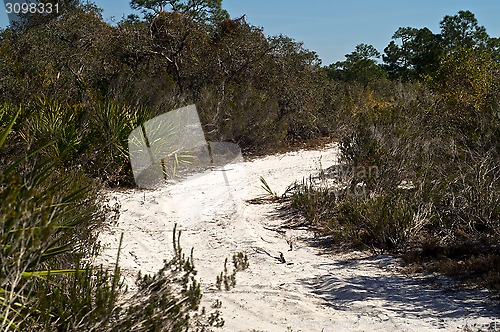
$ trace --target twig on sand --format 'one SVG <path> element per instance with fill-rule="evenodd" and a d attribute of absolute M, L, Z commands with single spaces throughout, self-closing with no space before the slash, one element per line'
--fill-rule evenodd
<path fill-rule="evenodd" d="M 274 256 L 272 255 L 264 249 L 259 247 L 254 248 L 254 250 L 258 253 L 265 254 L 272 258 L 276 259 L 278 262 L 282 264 L 292 265 L 295 263 L 287 263 L 283 253 L 281 252 L 279 252 L 279 256 Z"/>

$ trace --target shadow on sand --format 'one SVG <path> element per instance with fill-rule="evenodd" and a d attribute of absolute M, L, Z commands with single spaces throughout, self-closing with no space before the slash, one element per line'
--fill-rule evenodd
<path fill-rule="evenodd" d="M 327 305 L 339 310 L 349 311 L 366 308 L 364 314 L 371 315 L 387 314 L 392 316 L 440 319 L 467 318 L 490 318 L 497 321 L 500 317 L 500 302 L 488 298 L 489 293 L 486 291 L 454 289 L 446 278 L 417 277 L 400 275 L 382 270 L 386 267 L 397 264 L 395 259 L 387 255 L 382 255 L 375 257 L 352 260 L 337 261 L 330 264 L 320 264 L 317 270 L 325 272 L 315 277 L 301 280 L 314 293 L 324 299 Z"/>

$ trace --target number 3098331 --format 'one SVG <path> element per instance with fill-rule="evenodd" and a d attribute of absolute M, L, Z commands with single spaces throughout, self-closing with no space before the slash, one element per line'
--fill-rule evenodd
<path fill-rule="evenodd" d="M 5 5 L 7 14 L 12 14 L 10 13 L 17 14 L 44 14 L 59 13 L 59 4 L 45 3 L 16 3 L 6 2 Z"/>

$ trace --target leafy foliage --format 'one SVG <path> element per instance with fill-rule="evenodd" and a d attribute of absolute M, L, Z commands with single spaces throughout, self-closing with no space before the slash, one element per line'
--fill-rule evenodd
<path fill-rule="evenodd" d="M 385 72 L 376 64 L 376 59 L 380 58 L 380 54 L 372 45 L 362 44 L 358 44 L 353 52 L 346 55 L 346 61 L 336 63 L 329 66 L 329 74 L 330 78 L 359 82 L 366 88 L 370 82 L 384 78 Z"/>
<path fill-rule="evenodd" d="M 214 24 L 228 18 L 228 13 L 222 9 L 222 0 L 133 0 L 130 2 L 132 9 L 142 9 L 145 14 L 149 10 L 158 15 L 170 8 L 173 12 L 186 13 L 195 21 L 207 24 Z"/>
<path fill-rule="evenodd" d="M 87 258 L 96 251 L 96 238 L 95 231 L 103 222 L 108 211 L 97 203 L 99 195 L 93 182 L 88 179 L 80 172 L 61 174 L 53 163 L 43 164 L 36 157 L 43 147 L 26 157 L 1 168 L 0 179 L 0 215 L 1 219 L 0 238 L 0 267 L 1 319 L 2 329 L 14 328 L 23 329 L 27 326 L 37 326 L 44 315 L 47 319 L 52 320 L 54 316 L 52 312 L 44 313 L 43 299 L 37 295 L 37 279 L 51 280 L 51 275 L 74 274 L 79 271 L 79 267 L 71 266 L 73 262 L 83 255 Z M 3 144 L 10 131 L 17 116 L 16 115 L 0 134 Z"/>
<path fill-rule="evenodd" d="M 324 96 L 336 97 L 332 92 L 334 85 L 327 81 L 316 54 L 304 48 L 302 44 L 284 36 L 266 38 L 261 29 L 248 24 L 243 17 L 235 19 L 225 18 L 209 24 L 195 20 L 182 6 L 198 6 L 196 10 L 205 11 L 212 7 L 220 7 L 220 3 L 168 1 L 164 5 L 174 4 L 176 9 L 159 11 L 154 17 L 142 20 L 131 18 L 123 20 L 115 28 L 103 22 L 99 9 L 91 6 L 79 6 L 57 19 L 21 30 L 8 29 L 2 33 L 0 55 L 3 63 L 0 81 L 2 99 L 18 104 L 36 104 L 50 96 L 61 105 L 68 104 L 68 108 L 82 108 L 70 117 L 84 124 L 95 116 L 101 117 L 99 107 L 106 109 L 106 103 L 115 103 L 133 108 L 147 108 L 151 117 L 188 103 L 197 103 L 208 139 L 238 142 L 246 150 L 258 151 L 277 148 L 331 132 L 328 125 L 334 116 L 329 103 L 324 102 Z M 92 129 L 88 126 L 77 128 L 80 137 L 88 137 L 86 130 Z"/>
<path fill-rule="evenodd" d="M 435 34 L 427 28 L 418 29 L 409 27 L 399 28 L 393 36 L 393 41 L 386 47 L 384 57 L 385 67 L 389 74 L 394 78 L 412 79 L 419 78 L 423 75 L 430 75 L 438 69 L 439 63 L 454 53 L 466 49 L 489 53 L 494 57 L 498 59 L 497 39 L 489 36 L 484 27 L 479 25 L 473 13 L 469 11 L 459 11 L 457 15 L 446 15 L 440 24 L 441 33 Z"/>
<path fill-rule="evenodd" d="M 473 266 L 472 262 L 484 262 L 487 266 L 498 257 L 498 248 L 493 239 L 498 239 L 499 226 L 500 174 L 497 166 L 500 157 L 498 136 L 500 125 L 498 110 L 498 89 L 499 69 L 494 50 L 487 47 L 489 38 L 470 13 L 460 12 L 458 16 L 446 17 L 441 24 L 443 33 L 439 36 L 433 35 L 426 29 L 401 28 L 394 36 L 403 40 L 402 46 L 391 43 L 386 51 L 385 61 L 392 62 L 386 67 L 391 76 L 412 79 L 419 78 L 420 83 L 392 86 L 393 92 L 388 94 L 379 86 L 370 84 L 371 90 L 360 93 L 352 108 L 350 122 L 340 141 L 341 161 L 350 171 L 334 177 L 336 185 L 332 187 L 320 186 L 312 182 L 295 185 L 291 198 L 292 206 L 302 211 L 310 226 L 331 237 L 339 244 L 405 253 L 406 258 L 419 261 L 438 260 L 432 269 L 443 268 L 443 272 L 479 281 L 485 275 L 488 287 L 498 289 L 498 269 L 485 273 L 485 265 Z M 459 260 L 466 262 L 469 271 L 451 271 L 452 267 L 459 270 Z M 454 35 L 466 38 L 464 43 L 453 42 Z M 362 171 L 373 166 L 378 172 Z M 446 259 L 452 260 L 450 264 L 443 264 Z"/>
<path fill-rule="evenodd" d="M 486 263 L 490 288 L 499 287 L 494 273 L 498 254 L 500 188 L 499 39 L 490 37 L 471 12 L 465 11 L 443 18 L 438 34 L 426 28 L 400 27 L 382 55 L 370 45 L 360 44 L 344 60 L 323 68 L 317 54 L 287 36 L 265 36 L 262 29 L 247 23 L 245 17 L 229 19 L 219 0 L 132 0 L 132 6 L 145 11 L 145 18 L 130 17 L 113 26 L 103 21 L 99 7 L 64 0 L 64 9 L 58 16 L 33 16 L 26 25 L 8 28 L 0 33 L 0 286 L 1 328 L 31 329 L 136 330 L 183 330 L 193 322 L 201 329 L 221 322 L 216 313 L 205 320 L 198 308 L 201 295 L 192 256 L 186 257 L 180 246 L 178 234 L 174 231 L 174 256 L 158 274 L 138 279 L 139 295 L 127 306 L 116 303 L 120 293 L 119 268 L 112 273 L 80 263 L 96 251 L 95 233 L 110 211 L 98 202 L 102 199 L 98 189 L 103 185 L 121 186 L 133 184 L 127 153 L 127 134 L 150 118 L 186 104 L 197 103 L 207 140 L 237 142 L 247 154 L 271 152 L 323 136 L 338 138 L 346 171 L 336 176 L 334 189 L 304 181 L 288 192 L 293 206 L 306 214 L 306 224 L 342 243 L 379 250 L 404 251 L 423 260 L 441 255 Z M 227 289 L 234 286 L 236 271 L 244 269 L 248 262 L 245 256 L 233 256 L 234 271 L 230 272 L 226 265 L 217 283 Z M 264 180 L 264 190 L 275 196 Z M 472 273 L 484 274 L 484 268 Z"/>

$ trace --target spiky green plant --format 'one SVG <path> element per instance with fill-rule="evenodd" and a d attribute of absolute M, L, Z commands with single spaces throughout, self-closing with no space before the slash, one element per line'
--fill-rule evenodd
<path fill-rule="evenodd" d="M 122 314 L 113 326 L 109 326 L 110 330 L 125 331 L 131 330 L 136 331 L 168 331 L 177 332 L 186 331 L 192 322 L 193 318 L 201 318 L 202 314 L 197 313 L 202 295 L 200 285 L 195 278 L 197 272 L 194 265 L 193 250 L 186 257 L 180 243 L 181 232 L 174 225 L 173 236 L 173 258 L 165 261 L 164 265 L 155 275 L 139 275 L 136 283 L 139 289 L 130 303 L 124 305 Z"/>
<path fill-rule="evenodd" d="M 50 143 L 47 147 L 43 149 L 40 153 L 50 160 L 66 166 L 76 159 L 86 149 L 90 135 L 88 129 L 88 123 L 82 120 L 82 107 L 79 105 L 73 105 L 55 101 L 45 98 L 39 98 L 37 102 L 28 109 L 29 113 L 20 134 L 27 144 L 35 148 L 39 148 Z"/>
<path fill-rule="evenodd" d="M 96 204 L 97 192 L 91 184 L 82 174 L 76 173 L 65 174 L 59 171 L 55 164 L 39 161 L 39 153 L 46 147 L 41 147 L 23 158 L 3 168 L 0 173 L 0 330 L 24 329 L 28 326 L 34 326 L 42 312 L 38 298 L 33 295 L 36 289 L 38 280 L 51 278 L 60 275 L 74 274 L 80 270 L 72 264 L 77 256 L 89 254 L 94 250 L 95 236 L 92 231 L 104 220 L 105 211 Z M 19 110 L 11 121 L 0 131 L 0 150 L 7 141 L 19 113 Z"/>
<path fill-rule="evenodd" d="M 271 189 L 271 188 L 267 182 L 264 178 L 265 177 L 260 176 L 261 188 L 266 192 L 265 196 L 272 199 L 276 199 L 279 198 L 277 193 Z"/>

